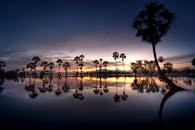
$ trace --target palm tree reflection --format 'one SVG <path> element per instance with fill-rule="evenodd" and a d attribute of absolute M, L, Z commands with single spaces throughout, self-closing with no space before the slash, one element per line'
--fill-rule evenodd
<path fill-rule="evenodd" d="M 57 76 L 58 84 L 56 85 L 58 85 L 56 90 L 55 93 L 58 97 L 62 92 L 61 92 L 59 80 L 61 79 L 61 76 Z"/>
<path fill-rule="evenodd" d="M 84 96 L 82 92 L 84 88 L 83 83 L 83 78 L 81 75 L 80 79 L 80 83 L 78 86 L 78 79 L 76 75 L 77 88 L 76 86 L 75 93 L 74 92 L 73 96 L 75 99 L 83 100 L 84 98 Z"/>
<path fill-rule="evenodd" d="M 125 91 L 126 85 L 126 77 L 124 77 L 124 81 L 123 84 L 124 88 L 123 93 L 121 96 L 121 99 L 125 101 L 127 100 L 128 96 Z"/>
<path fill-rule="evenodd" d="M 121 101 L 120 96 L 118 93 L 118 88 L 117 84 L 118 86 L 117 80 L 117 76 L 114 78 L 116 79 L 115 84 L 116 89 L 115 94 L 113 98 L 114 98 L 114 102 L 119 103 Z"/>
<path fill-rule="evenodd" d="M 140 78 L 139 80 L 136 78 L 135 77 L 133 84 L 132 82 L 131 86 L 133 90 L 137 90 L 139 94 L 140 93 L 144 93 L 145 92 L 147 93 L 154 92 L 152 93 L 159 92 L 159 87 L 156 82 L 153 78 L 148 78 L 141 80 Z"/>
<path fill-rule="evenodd" d="M 68 78 L 67 74 L 67 70 L 66 72 L 65 77 L 65 82 L 63 87 L 62 88 L 65 93 L 68 92 L 69 92 L 70 86 L 67 81 L 67 76 Z M 68 63 L 68 62 L 67 61 L 67 63 Z"/>
<path fill-rule="evenodd" d="M 169 91 L 166 93 L 161 102 L 159 112 L 159 116 L 158 114 L 159 118 L 158 116 L 159 121 L 159 125 L 162 126 L 162 120 L 163 108 L 167 100 L 176 93 L 182 91 L 186 91 L 186 89 L 178 88 L 180 87 L 176 88 L 171 87 Z"/>

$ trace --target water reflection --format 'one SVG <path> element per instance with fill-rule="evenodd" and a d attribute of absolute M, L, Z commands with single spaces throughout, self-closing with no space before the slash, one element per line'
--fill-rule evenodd
<path fill-rule="evenodd" d="M 126 89 L 127 85 L 125 84 L 129 84 L 132 92 L 133 91 L 134 91 L 138 93 L 159 93 L 163 95 L 166 95 L 170 88 L 165 82 L 161 81 L 154 77 L 142 77 L 136 78 L 122 77 L 106 78 L 108 77 L 101 78 L 103 77 L 83 77 L 79 76 L 71 77 L 64 76 L 64 77 L 60 76 L 54 77 L 48 76 L 44 76 L 41 78 L 31 77 L 27 77 L 23 82 L 27 81 L 28 79 L 28 85 L 25 85 L 25 90 L 31 93 L 28 95 L 32 98 L 34 98 L 38 96 L 38 91 L 37 93 L 36 88 L 41 81 L 41 86 L 37 89 L 39 89 L 39 93 L 52 92 L 54 91 L 57 96 L 61 95 L 63 93 L 61 92 L 67 93 L 69 92 L 74 94 L 72 94 L 75 99 L 83 100 L 84 96 L 83 92 L 85 88 L 84 85 L 89 86 L 85 89 L 90 90 L 96 95 L 98 95 L 102 96 L 107 93 L 113 93 L 113 98 L 114 102 L 118 103 L 122 101 L 126 101 L 128 98 L 129 90 L 128 93 Z M 173 79 L 173 81 L 177 84 L 181 84 L 181 82 L 189 86 L 192 86 L 193 84 L 192 80 L 186 79 L 180 80 L 182 79 Z M 85 80 L 85 84 L 83 84 L 83 80 Z M 37 79 L 38 80 L 38 84 L 36 84 Z M 74 90 L 74 92 L 73 92 L 69 90 Z M 118 90 L 120 87 L 120 91 Z M 112 91 L 109 90 L 112 89 Z M 115 89 L 112 88 L 114 87 Z M 114 89 L 114 94 L 113 92 Z"/>
<path fill-rule="evenodd" d="M 7 100 L 11 104 L 21 100 L 21 104 L 26 107 L 22 109 L 30 108 L 34 105 L 40 109 L 45 108 L 45 106 L 49 106 L 51 108 L 47 110 L 40 110 L 40 116 L 45 115 L 54 111 L 59 111 L 55 116 L 60 121 L 65 120 L 69 120 L 62 117 L 77 117 L 73 120 L 79 121 L 84 118 L 94 120 L 91 122 L 96 122 L 96 119 L 103 119 L 101 123 L 104 123 L 111 120 L 119 122 L 126 125 L 133 124 L 142 124 L 142 122 L 158 124 L 157 117 L 158 117 L 160 125 L 165 124 L 166 119 L 167 109 L 163 110 L 165 106 L 170 108 L 170 105 L 176 109 L 178 108 L 174 107 L 175 103 L 181 102 L 181 98 L 176 97 L 180 94 L 177 94 L 175 98 L 172 98 L 174 102 L 170 104 L 166 103 L 175 93 L 182 91 L 178 89 L 172 89 L 165 83 L 161 81 L 156 77 L 136 77 L 138 78 L 130 77 L 85 77 L 77 76 L 73 77 L 61 76 L 62 77 L 57 76 L 53 77 L 48 76 L 44 76 L 40 78 L 36 77 L 27 77 L 23 78 L 23 83 L 4 80 L 1 79 L 0 86 L 1 87 L 5 88 L 1 94 L 2 98 Z M 194 83 L 194 79 L 190 78 L 177 77 L 171 79 L 175 82 L 186 88 L 192 88 L 189 90 L 195 90 Z M 194 99 L 190 101 L 185 103 L 193 104 Z M 192 82 L 186 84 L 187 79 Z M 15 99 L 12 101 L 8 100 L 10 99 Z M 95 115 L 92 117 L 88 115 Z M 20 77 L 18 81 L 21 81 Z M 73 116 L 72 113 L 76 113 Z M 19 111 L 21 107 L 18 109 Z M 193 115 L 192 118 L 193 121 Z"/>

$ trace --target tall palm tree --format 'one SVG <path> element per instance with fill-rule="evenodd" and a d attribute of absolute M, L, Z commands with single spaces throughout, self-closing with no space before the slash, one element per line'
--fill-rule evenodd
<path fill-rule="evenodd" d="M 177 87 L 172 81 L 167 78 L 167 77 L 160 68 L 157 58 L 156 53 L 156 45 L 160 42 L 162 37 L 166 34 L 173 20 L 173 13 L 172 13 L 168 10 L 164 8 L 164 5 L 157 2 L 152 2 L 148 4 L 147 4 L 144 10 L 139 13 L 132 25 L 137 31 L 136 37 L 142 37 L 140 38 L 144 41 L 151 44 L 152 45 L 155 62 L 159 73 L 161 78 L 167 82 L 170 86 Z"/>
<path fill-rule="evenodd" d="M 82 76 L 82 69 L 84 65 L 83 63 L 84 57 L 85 59 L 84 55 L 81 55 L 79 56 L 80 62 L 79 64 L 81 72 L 81 78 Z"/>
<path fill-rule="evenodd" d="M 48 66 L 48 62 L 47 61 L 43 61 L 40 66 L 43 67 L 43 71 L 45 72 Z"/>
<path fill-rule="evenodd" d="M 41 59 L 37 56 L 36 56 L 32 58 L 33 63 L 34 61 L 35 66 L 34 71 L 35 69 L 35 77 L 36 75 L 36 70 L 37 64 L 40 60 Z"/>
<path fill-rule="evenodd" d="M 52 74 L 52 70 L 55 66 L 56 65 L 52 62 L 51 61 L 48 65 L 50 70 L 50 78 Z"/>
<path fill-rule="evenodd" d="M 99 62 L 99 68 L 100 72 L 99 76 L 101 77 L 101 73 L 103 64 L 103 59 L 100 59 Z"/>
<path fill-rule="evenodd" d="M 124 63 L 124 59 L 126 59 L 126 57 L 125 53 L 121 53 L 120 56 L 121 60 L 122 58 L 123 65 L 124 75 L 125 73 L 125 68 Z"/>
<path fill-rule="evenodd" d="M 94 60 L 93 63 L 95 65 L 96 69 L 96 77 L 97 75 L 97 68 L 99 64 L 99 61 L 98 60 Z"/>
<path fill-rule="evenodd" d="M 117 74 L 117 60 L 119 57 L 119 53 L 117 52 L 113 52 L 113 57 L 115 61 L 116 72 Z"/>
<path fill-rule="evenodd" d="M 1 69 L 7 66 L 7 65 L 4 61 L 0 61 L 0 72 L 3 70 Z"/>
<path fill-rule="evenodd" d="M 195 58 L 193 58 L 192 60 L 192 64 L 195 68 Z"/>
<path fill-rule="evenodd" d="M 63 62 L 62 59 L 59 59 L 55 62 L 57 63 L 59 67 L 59 71 L 58 75 L 60 75 L 60 68 Z"/>
<path fill-rule="evenodd" d="M 67 78 L 67 69 L 70 68 L 71 64 L 70 66 L 70 62 L 66 62 L 68 61 L 64 62 L 63 66 L 65 70 L 66 76 Z"/>
<path fill-rule="evenodd" d="M 103 64 L 103 65 L 105 69 L 105 79 L 106 77 L 107 69 L 108 61 L 104 61 Z"/>
<path fill-rule="evenodd" d="M 76 56 L 74 59 L 75 63 L 76 61 L 77 69 L 77 76 L 78 74 L 78 67 L 80 59 L 79 56 Z"/>
<path fill-rule="evenodd" d="M 30 69 L 30 78 L 32 75 L 32 70 L 36 68 L 36 66 L 34 62 L 32 64 L 32 62 L 28 64 L 27 63 L 27 67 L 26 65 L 27 69 Z"/>

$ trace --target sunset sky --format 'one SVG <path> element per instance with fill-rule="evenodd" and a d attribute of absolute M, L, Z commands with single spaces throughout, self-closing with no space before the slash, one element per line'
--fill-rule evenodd
<path fill-rule="evenodd" d="M 50 60 L 54 61 L 60 57 L 69 57 L 67 60 L 84 53 L 86 62 L 97 59 L 102 58 L 105 60 L 113 61 L 112 54 L 115 51 L 127 54 L 126 65 L 137 60 L 145 60 L 143 59 L 153 60 L 153 55 L 151 46 L 142 42 L 140 39 L 135 37 L 136 32 L 131 26 L 134 19 L 137 15 L 144 7 L 145 4 L 149 2 L 148 0 L 2 0 L 0 3 L 0 14 L 1 18 L 0 23 L 0 60 L 6 61 L 10 68 L 15 67 L 21 67 L 28 63 L 33 56 L 39 56 L 44 60 Z M 191 57 L 195 57 L 195 35 L 194 31 L 195 15 L 194 0 L 163 0 L 160 2 L 164 3 L 166 8 L 175 13 L 175 19 L 168 33 L 157 46 L 157 55 L 162 56 L 173 62 L 176 67 L 190 66 Z"/>

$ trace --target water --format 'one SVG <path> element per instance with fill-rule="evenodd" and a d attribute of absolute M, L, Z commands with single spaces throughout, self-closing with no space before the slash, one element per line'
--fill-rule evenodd
<path fill-rule="evenodd" d="M 0 90 L 0 110 L 1 114 L 0 119 L 2 126 L 10 127 L 31 128 L 100 128 L 138 128 L 147 127 L 151 128 L 174 127 L 186 127 L 190 126 L 194 127 L 195 115 L 195 79 L 183 77 L 175 77 L 171 79 L 180 86 L 188 90 L 185 91 L 180 91 L 169 94 L 171 90 L 169 86 L 162 82 L 156 77 L 151 78 L 147 77 L 140 77 L 135 80 L 133 77 L 105 78 L 86 77 L 82 78 L 71 77 L 59 79 L 54 78 L 50 81 L 46 76 L 44 79 L 36 79 L 32 78 L 18 79 L 18 81 L 8 80 L 1 81 Z M 163 106 L 163 100 L 167 95 L 171 95 L 165 102 Z"/>

